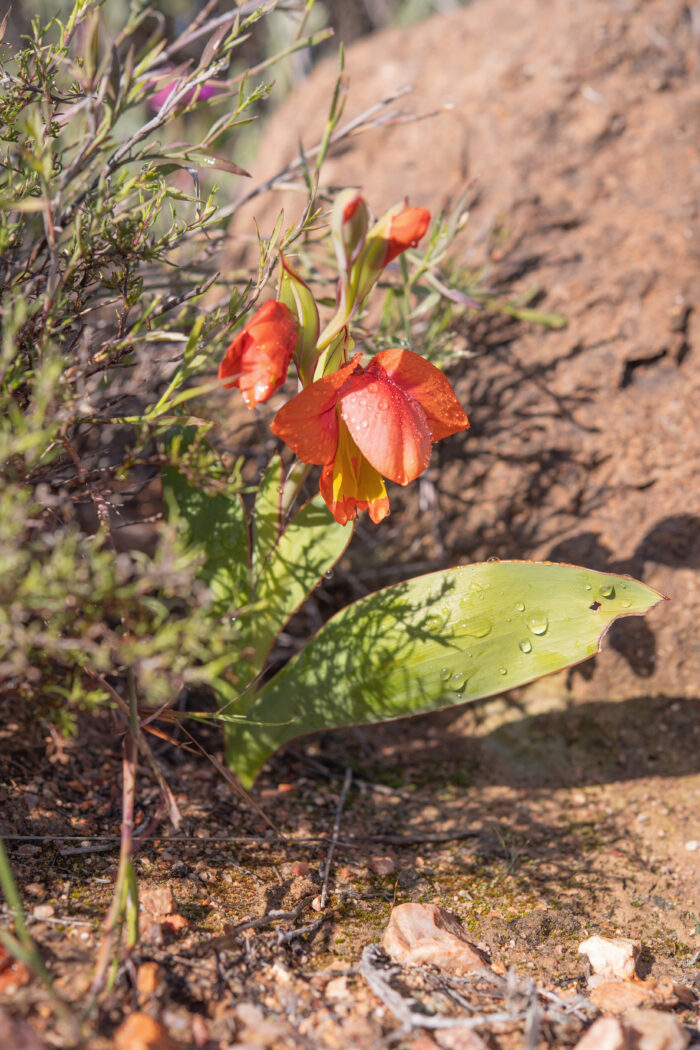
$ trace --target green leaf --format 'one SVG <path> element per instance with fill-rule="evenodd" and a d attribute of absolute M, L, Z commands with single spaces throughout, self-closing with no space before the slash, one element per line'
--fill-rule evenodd
<path fill-rule="evenodd" d="M 266 758 L 288 740 L 312 731 L 402 717 L 492 695 L 577 663 L 595 654 L 610 624 L 619 616 L 645 613 L 664 598 L 647 586 L 628 577 L 609 575 L 569 565 L 512 561 L 477 564 L 427 575 L 384 589 L 345 608 L 331 619 L 299 654 L 263 687 L 248 711 L 249 722 L 232 726 L 228 738 L 228 760 L 245 785 L 251 785 Z"/>
<path fill-rule="evenodd" d="M 272 479 L 280 478 L 274 460 L 264 479 L 256 505 L 256 537 L 254 543 L 254 565 L 258 573 L 255 581 L 254 600 L 261 605 L 261 612 L 255 619 L 249 642 L 256 652 L 255 663 L 260 667 L 277 635 L 309 594 L 343 554 L 353 533 L 353 524 L 339 525 L 333 518 L 321 497 L 317 496 L 300 509 L 277 538 L 272 535 L 272 527 L 277 528 L 278 504 L 272 504 L 264 491 L 278 497 L 279 486 Z M 258 520 L 258 501 L 261 505 L 261 521 Z M 269 474 L 271 478 L 270 486 L 266 484 Z"/>
<path fill-rule="evenodd" d="M 239 493 L 218 492 L 212 493 L 195 486 L 178 470 L 169 466 L 164 473 L 164 494 L 171 511 L 186 523 L 189 544 L 201 549 L 206 558 L 200 574 L 211 590 L 213 611 L 216 616 L 230 615 L 248 603 L 250 593 L 248 532 L 244 507 Z"/>
<path fill-rule="evenodd" d="M 281 530 L 282 461 L 279 455 L 275 454 L 269 464 L 261 481 L 255 502 L 252 553 L 252 572 L 253 586 L 255 587 L 265 562 L 276 541 Z"/>

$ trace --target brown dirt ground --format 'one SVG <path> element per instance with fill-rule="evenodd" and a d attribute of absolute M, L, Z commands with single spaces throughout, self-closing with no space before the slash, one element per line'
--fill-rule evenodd
<path fill-rule="evenodd" d="M 637 937 L 643 945 L 640 973 L 698 988 L 700 936 L 700 849 L 685 848 L 700 839 L 700 726 L 698 722 L 700 513 L 697 435 L 700 376 L 697 353 L 699 85 L 697 15 L 677 0 L 569 5 L 547 0 L 481 0 L 409 31 L 383 33 L 349 50 L 350 117 L 410 78 L 419 110 L 453 105 L 438 119 L 371 132 L 328 165 L 330 182 L 361 185 L 378 211 L 405 194 L 436 209 L 476 174 L 479 182 L 458 263 L 472 267 L 487 260 L 492 287 L 512 295 L 538 284 L 543 308 L 568 315 L 563 333 L 475 318 L 460 333 L 476 354 L 454 379 L 473 422 L 467 438 L 443 443 L 416 496 L 393 490 L 391 519 L 378 531 L 362 523 L 356 554 L 323 589 L 317 608 L 407 574 L 487 556 L 548 557 L 633 573 L 674 599 L 645 622 L 629 621 L 611 633 L 606 650 L 589 666 L 497 700 L 360 734 L 339 733 L 298 743 L 271 761 L 253 794 L 284 840 L 202 760 L 164 745 L 159 758 L 186 817 L 176 837 L 162 824 L 137 855 L 142 888 L 171 887 L 186 930 L 152 921 L 101 1003 L 84 1045 L 105 1050 L 122 1018 L 138 1007 L 159 1016 L 181 1047 L 392 1047 L 435 1050 L 417 1030 L 406 1032 L 355 971 L 364 945 L 378 941 L 394 902 L 437 899 L 456 913 L 495 963 L 558 993 L 585 989 L 585 962 L 575 949 L 591 933 Z M 116 869 L 120 805 L 120 738 L 107 718 L 91 718 L 75 742 L 61 741 L 45 726 L 8 709 L 0 723 L 2 826 L 27 910 L 49 903 L 54 915 L 30 924 L 61 994 L 78 1009 L 83 1004 Z M 300 130 L 313 143 L 325 112 L 333 69 L 322 66 L 274 118 L 257 175 L 268 175 L 293 155 Z M 480 1030 L 492 1050 L 574 1046 L 585 1019 L 560 1023 L 544 1012 L 536 1041 L 524 1042 L 523 1023 Z M 69 1045 L 37 980 L 12 991 L 7 980 L 0 1001 L 51 1045 Z M 354 773 L 340 821 L 325 912 L 314 910 L 346 767 Z M 403 976 L 420 1010 L 454 1012 L 432 974 Z M 137 820 L 145 828 L 158 809 L 158 788 L 141 772 Z M 698 1042 L 698 1004 L 670 1004 Z M 369 865 L 374 856 L 391 856 L 395 873 L 377 877 Z M 241 929 L 278 907 L 295 917 Z M 472 990 L 476 1010 L 494 1008 Z"/>
<path fill-rule="evenodd" d="M 699 933 L 698 854 L 684 847 L 696 834 L 700 781 L 697 723 L 687 702 L 659 700 L 630 707 L 625 703 L 588 705 L 569 717 L 554 713 L 494 726 L 487 708 L 384 726 L 368 735 L 333 734 L 290 749 L 272 763 L 256 788 L 255 799 L 287 840 L 283 841 L 202 761 L 169 748 L 160 759 L 186 819 L 175 837 L 152 839 L 138 852 L 137 869 L 142 890 L 169 886 L 189 928 L 172 932 L 161 919 L 146 920 L 142 940 L 117 972 L 114 989 L 103 997 L 87 1045 L 102 1050 L 119 1021 L 138 1006 L 159 1017 L 182 1046 L 226 1047 L 250 1040 L 251 1005 L 256 1046 L 412 1047 L 419 1032 L 406 1033 L 353 971 L 365 945 L 379 940 L 393 904 L 410 900 L 439 901 L 461 918 L 469 934 L 501 969 L 511 968 L 557 994 L 585 991 L 585 963 L 577 944 L 592 933 L 639 938 L 643 946 L 640 974 L 698 988 Z M 121 795 L 119 738 L 107 721 L 93 720 L 77 742 L 61 745 L 40 725 L 19 727 L 7 711 L 0 746 L 7 777 L 3 789 L 3 821 L 16 874 L 29 914 L 38 903 L 53 905 L 51 920 L 30 923 L 61 994 L 78 1010 L 84 1000 L 116 871 Z M 54 1025 L 41 985 L 36 980 L 2 997 L 16 1017 L 26 1017 L 51 1045 L 70 1045 L 65 1031 Z M 328 907 L 320 914 L 314 911 L 346 766 L 355 772 L 344 806 L 329 883 Z M 573 1046 L 584 1025 L 552 1023 L 544 1014 L 539 1046 Z M 500 1050 L 522 1046 L 522 1025 L 486 1026 L 481 1032 Z M 148 773 L 141 774 L 137 823 L 145 827 L 157 807 L 158 792 Z M 445 1010 L 428 973 L 411 979 L 420 1009 Z M 276 908 L 291 913 L 302 905 L 295 917 L 252 929 L 239 926 Z M 383 877 L 371 873 L 371 859 L 392 857 L 396 871 Z M 697 1007 L 685 1004 L 675 1011 L 696 1031 Z M 281 944 L 278 936 L 318 921 L 317 928 Z M 151 963 L 159 964 L 153 987 L 147 983 Z M 341 988 L 329 980 L 350 973 Z"/>

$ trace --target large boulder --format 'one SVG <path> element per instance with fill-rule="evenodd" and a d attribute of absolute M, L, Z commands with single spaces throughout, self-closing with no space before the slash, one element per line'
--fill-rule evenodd
<path fill-rule="evenodd" d="M 377 212 L 404 196 L 435 211 L 455 201 L 475 177 L 469 224 L 456 249 L 461 266 L 487 265 L 490 284 L 515 296 L 536 284 L 543 290 L 542 308 L 567 315 L 569 327 L 556 332 L 529 325 L 466 321 L 464 333 L 477 355 L 458 366 L 454 381 L 472 422 L 472 431 L 437 446 L 427 480 L 438 500 L 434 529 L 419 521 L 427 538 L 418 556 L 453 563 L 492 556 L 547 558 L 632 573 L 673 599 L 646 619 L 616 624 L 595 664 L 558 679 L 556 703 L 565 696 L 588 700 L 649 695 L 697 697 L 700 668 L 698 617 L 700 610 L 700 371 L 698 337 L 700 142 L 699 24 L 683 0 L 587 0 L 579 5 L 547 0 L 478 0 L 467 7 L 409 28 L 385 31 L 352 46 L 347 53 L 348 119 L 410 82 L 414 91 L 394 105 L 436 116 L 413 123 L 397 120 L 351 139 L 323 170 L 327 185 L 360 187 Z M 337 70 L 328 60 L 280 107 L 268 126 L 254 175 L 265 179 L 319 139 Z M 267 197 L 254 200 L 236 215 L 232 232 L 249 233 L 251 211 L 265 229 L 282 202 Z M 397 512 L 383 535 L 398 544 L 412 525 Z M 288 193 L 283 202 L 289 218 L 299 199 Z M 552 688 L 534 687 L 529 696 L 552 697 Z"/>

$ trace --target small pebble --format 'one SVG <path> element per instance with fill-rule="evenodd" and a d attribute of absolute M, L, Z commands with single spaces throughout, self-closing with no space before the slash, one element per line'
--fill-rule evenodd
<path fill-rule="evenodd" d="M 578 952 L 588 956 L 594 974 L 605 979 L 629 980 L 634 976 L 636 962 L 641 950 L 641 945 L 637 942 L 624 938 L 606 938 L 599 936 L 592 936 L 579 945 Z"/>
<path fill-rule="evenodd" d="M 375 856 L 370 858 L 368 866 L 373 873 L 379 875 L 389 875 L 394 873 L 396 869 L 396 864 L 392 857 L 386 856 Z"/>
<path fill-rule="evenodd" d="M 32 911 L 32 915 L 35 919 L 44 920 L 53 917 L 55 913 L 55 910 L 53 906 L 49 904 L 39 904 L 34 907 Z"/>
<path fill-rule="evenodd" d="M 292 864 L 291 869 L 292 874 L 296 876 L 309 876 L 312 870 L 309 865 L 303 862 L 297 861 Z"/>

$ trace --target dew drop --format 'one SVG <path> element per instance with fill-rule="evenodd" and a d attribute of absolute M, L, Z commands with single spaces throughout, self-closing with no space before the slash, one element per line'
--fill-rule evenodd
<path fill-rule="evenodd" d="M 443 667 L 440 671 L 440 677 L 444 682 L 448 681 L 452 676 L 452 672 L 447 667 Z"/>
<path fill-rule="evenodd" d="M 622 608 L 627 609 L 631 607 L 632 603 L 633 602 L 629 599 L 625 599 L 620 602 Z"/>
<path fill-rule="evenodd" d="M 524 653 L 530 653 L 532 650 L 532 645 L 530 641 L 526 639 L 524 639 L 519 642 L 519 649 Z"/>
<path fill-rule="evenodd" d="M 525 606 L 524 602 L 520 601 L 518 602 L 517 602 L 515 607 L 517 611 L 522 612 L 525 610 Z"/>
<path fill-rule="evenodd" d="M 389 405 L 387 401 L 382 399 L 378 402 L 378 406 L 379 410 L 384 411 L 388 409 Z"/>
<path fill-rule="evenodd" d="M 331 568 L 324 573 L 324 578 L 328 579 L 332 579 L 334 576 L 334 570 Z"/>
<path fill-rule="evenodd" d="M 464 634 L 477 638 L 485 637 L 492 631 L 492 625 L 490 621 L 484 617 L 474 617 L 466 622 L 462 629 Z"/>
<path fill-rule="evenodd" d="M 585 586 L 585 590 L 587 591 L 591 591 L 592 589 L 592 585 L 589 583 L 588 582 Z"/>
<path fill-rule="evenodd" d="M 500 558 L 496 556 L 490 556 L 486 559 L 488 563 L 500 562 Z"/>
<path fill-rule="evenodd" d="M 499 673 L 504 676 L 508 674 L 507 669 L 504 665 L 499 668 Z"/>
<path fill-rule="evenodd" d="M 537 636 L 542 636 L 547 632 L 549 624 L 548 618 L 546 613 L 540 610 L 533 610 L 526 619 L 526 623 L 530 631 Z"/>
<path fill-rule="evenodd" d="M 611 584 L 605 584 L 599 588 L 598 594 L 602 597 L 608 599 L 613 599 L 615 596 L 615 587 Z"/>
<path fill-rule="evenodd" d="M 465 679 L 458 684 L 455 684 L 454 688 L 454 692 L 459 696 L 460 696 L 464 693 L 468 683 L 468 679 Z"/>

